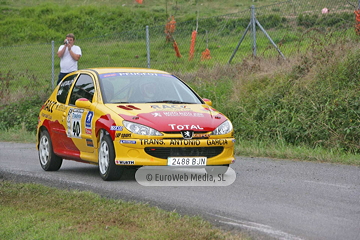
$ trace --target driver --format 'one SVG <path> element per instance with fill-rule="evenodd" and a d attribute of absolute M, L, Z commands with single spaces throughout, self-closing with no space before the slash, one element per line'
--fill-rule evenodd
<path fill-rule="evenodd" d="M 159 92 L 158 90 L 158 86 L 153 82 L 149 82 L 151 83 L 146 83 L 141 86 L 141 92 L 143 97 L 146 102 L 150 101 L 154 101 L 154 100 L 158 99 L 158 96 L 157 96 Z"/>

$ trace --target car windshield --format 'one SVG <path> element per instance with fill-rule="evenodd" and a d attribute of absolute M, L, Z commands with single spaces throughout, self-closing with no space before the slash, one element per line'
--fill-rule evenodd
<path fill-rule="evenodd" d="M 100 85 L 104 103 L 159 103 L 192 104 L 199 104 L 203 103 L 201 99 L 187 86 L 180 80 L 172 75 L 155 73 L 123 73 L 119 72 L 115 73 L 100 74 Z"/>

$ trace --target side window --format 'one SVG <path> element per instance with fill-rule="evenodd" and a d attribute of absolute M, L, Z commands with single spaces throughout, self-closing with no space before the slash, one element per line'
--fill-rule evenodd
<path fill-rule="evenodd" d="M 74 75 L 69 76 L 63 81 L 62 81 L 57 94 L 57 101 L 61 103 L 65 104 L 70 88 L 73 82 L 77 75 L 78 74 L 74 74 Z"/>
<path fill-rule="evenodd" d="M 75 101 L 80 98 L 85 98 L 92 102 L 94 93 L 94 84 L 91 76 L 86 74 L 81 74 L 76 82 L 71 94 L 69 104 L 74 105 L 75 105 Z"/>

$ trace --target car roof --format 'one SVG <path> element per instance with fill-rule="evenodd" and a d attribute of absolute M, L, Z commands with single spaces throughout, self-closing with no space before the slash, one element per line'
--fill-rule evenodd
<path fill-rule="evenodd" d="M 170 74 L 170 73 L 163 71 L 155 69 L 145 68 L 135 68 L 127 67 L 129 68 L 113 67 L 109 67 L 105 68 L 93 68 L 83 69 L 86 70 L 91 70 L 95 71 L 99 74 L 109 73 L 118 72 L 133 72 L 150 73 L 155 73 L 166 74 Z"/>

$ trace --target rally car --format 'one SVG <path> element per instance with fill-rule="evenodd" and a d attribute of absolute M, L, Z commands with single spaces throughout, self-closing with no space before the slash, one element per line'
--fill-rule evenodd
<path fill-rule="evenodd" d="M 229 119 L 221 113 L 211 107 L 211 100 L 202 99 L 183 81 L 170 73 L 153 69 L 129 68 L 94 68 L 80 70 L 67 75 L 58 85 L 40 110 L 37 129 L 37 146 L 41 167 L 46 171 L 58 171 L 64 159 L 99 165 L 99 173 L 103 180 L 115 180 L 120 179 L 124 170 L 128 166 L 139 167 L 143 166 L 198 167 L 228 166 L 234 162 L 234 136 L 233 127 Z"/>

